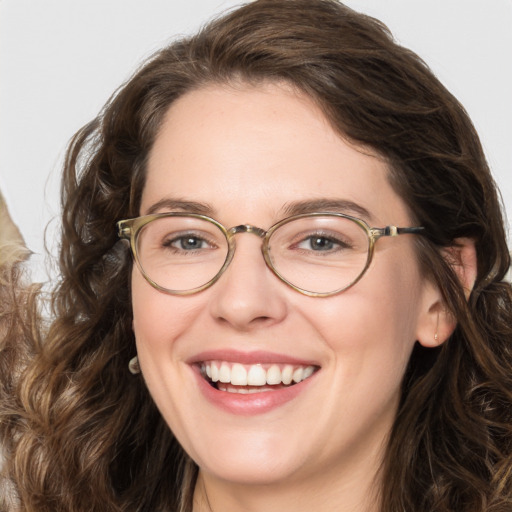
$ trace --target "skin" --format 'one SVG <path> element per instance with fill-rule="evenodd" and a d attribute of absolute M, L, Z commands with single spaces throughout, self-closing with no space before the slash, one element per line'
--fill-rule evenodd
<path fill-rule="evenodd" d="M 164 294 L 149 286 L 136 267 L 132 274 L 134 327 L 140 364 L 146 382 L 159 410 L 186 451 L 200 467 L 194 510 L 235 511 L 377 510 L 378 468 L 399 401 L 401 381 L 415 340 L 430 347 L 443 341 L 452 327 L 441 312 L 439 291 L 421 274 L 414 254 L 412 234 L 378 241 L 372 264 L 362 280 L 341 294 L 325 298 L 305 297 L 278 280 L 265 265 L 257 236 L 237 234 L 237 251 L 229 268 L 215 285 L 197 294 L 183 297 Z M 208 204 L 211 216 L 228 227 L 249 223 L 266 229 L 286 215 L 282 211 L 291 202 L 324 199 L 345 199 L 366 208 L 371 216 L 364 219 L 373 227 L 415 225 L 404 204 L 389 183 L 387 166 L 381 159 L 348 143 L 333 130 L 312 101 L 283 85 L 269 84 L 256 87 L 240 84 L 236 87 L 210 86 L 188 93 L 171 105 L 151 153 L 141 207 L 142 215 L 167 198 Z M 212 404 L 199 391 L 196 376 L 187 362 L 196 354 L 211 349 L 276 352 L 315 362 L 320 368 L 307 387 L 292 400 L 263 414 L 235 415 Z"/>

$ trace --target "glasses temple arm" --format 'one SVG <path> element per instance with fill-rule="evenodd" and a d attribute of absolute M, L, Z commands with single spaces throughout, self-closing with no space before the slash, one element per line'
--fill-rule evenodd
<path fill-rule="evenodd" d="M 370 232 L 374 239 L 376 240 L 381 237 L 386 236 L 397 236 L 403 234 L 421 234 L 425 231 L 425 227 L 399 227 L 392 225 L 381 228 L 371 228 Z"/>

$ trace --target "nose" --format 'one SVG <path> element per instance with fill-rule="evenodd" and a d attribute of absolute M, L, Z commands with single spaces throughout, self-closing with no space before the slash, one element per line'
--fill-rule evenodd
<path fill-rule="evenodd" d="M 261 250 L 261 238 L 246 233 L 237 235 L 237 244 L 235 253 L 229 266 L 216 284 L 211 289 L 213 293 L 211 300 L 210 311 L 215 320 L 229 325 L 233 328 L 240 331 L 248 331 L 261 327 L 268 326 L 281 322 L 287 314 L 286 285 L 279 280 L 266 265 Z"/>

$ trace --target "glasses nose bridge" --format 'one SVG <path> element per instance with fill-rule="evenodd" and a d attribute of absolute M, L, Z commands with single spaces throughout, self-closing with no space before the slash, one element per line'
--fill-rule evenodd
<path fill-rule="evenodd" d="M 226 267 L 231 263 L 236 247 L 234 236 L 238 234 L 245 233 L 256 235 L 258 237 L 262 240 L 264 240 L 268 232 L 261 228 L 248 224 L 243 224 L 232 227 L 227 230 L 230 254 L 228 258 Z M 265 248 L 263 243 L 261 249 L 263 257 L 267 265 L 269 265 L 269 261 L 265 252 Z"/>
<path fill-rule="evenodd" d="M 253 234 L 263 239 L 267 235 L 267 231 L 261 228 L 247 224 L 242 225 L 238 225 L 233 227 L 228 230 L 230 237 L 240 233 L 248 233 Z"/>

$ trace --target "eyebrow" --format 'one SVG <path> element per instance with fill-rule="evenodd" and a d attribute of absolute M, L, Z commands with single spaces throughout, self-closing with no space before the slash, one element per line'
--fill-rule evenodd
<path fill-rule="evenodd" d="M 349 200 L 341 199 L 336 199 L 323 198 L 317 199 L 293 202 L 285 204 L 281 210 L 284 216 L 289 216 L 319 212 L 336 212 L 348 214 L 352 214 L 365 220 L 372 221 L 372 216 L 366 208 L 359 204 Z"/>
<path fill-rule="evenodd" d="M 305 200 L 286 203 L 280 210 L 280 218 L 284 218 L 289 216 L 319 212 L 336 212 L 348 214 L 352 214 L 365 220 L 372 221 L 372 216 L 366 208 L 352 201 L 343 199 L 338 199 L 320 198 L 322 199 Z M 205 215 L 215 219 L 216 211 L 212 206 L 207 203 L 193 201 L 175 198 L 163 198 L 149 207 L 145 214 L 147 215 L 163 211 L 175 211 Z"/>
<path fill-rule="evenodd" d="M 176 211 L 188 213 L 194 213 L 214 217 L 215 215 L 215 209 L 207 203 L 179 199 L 177 198 L 163 198 L 149 207 L 145 214 L 147 215 L 163 211 Z"/>

